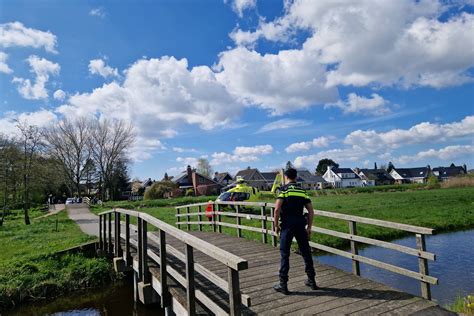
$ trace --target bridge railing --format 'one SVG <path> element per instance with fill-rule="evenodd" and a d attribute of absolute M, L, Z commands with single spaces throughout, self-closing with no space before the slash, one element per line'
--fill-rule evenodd
<path fill-rule="evenodd" d="M 152 278 L 148 264 L 149 260 L 154 261 L 159 267 L 159 287 L 157 291 L 161 298 L 162 307 L 170 306 L 170 297 L 168 279 L 168 275 L 186 289 L 186 307 L 188 315 L 194 315 L 196 311 L 196 300 L 200 302 L 215 314 L 241 315 L 242 305 L 250 306 L 250 297 L 240 292 L 239 272 L 248 268 L 248 264 L 246 260 L 213 245 L 145 213 L 122 209 L 113 209 L 99 214 L 99 248 L 117 258 L 124 258 L 127 266 L 133 266 L 132 253 L 132 245 L 136 248 L 138 256 L 138 280 L 144 284 L 151 284 Z M 196 272 L 227 293 L 229 298 L 229 313 L 215 302 L 196 286 Z M 227 266 L 228 280 L 223 279 L 194 261 L 194 253 L 197 250 Z M 185 264 L 185 277 L 166 262 L 169 253 Z M 185 244 L 185 254 L 170 245 L 167 241 L 169 235 Z M 157 253 L 149 247 L 149 240 L 159 247 Z M 157 228 L 157 232 L 148 233 L 148 224 Z M 130 224 L 130 217 L 137 217 L 137 226 Z M 125 241 L 125 249 L 123 249 L 121 239 Z M 126 221 L 121 221 L 123 214 Z M 118 235 L 121 238 L 113 238 Z"/>
<path fill-rule="evenodd" d="M 340 232 L 312 225 L 312 232 L 348 240 L 350 244 L 350 252 L 310 241 L 310 246 L 315 249 L 341 256 L 352 260 L 352 270 L 353 274 L 360 276 L 360 262 L 364 263 L 418 280 L 420 284 L 422 298 L 431 299 L 430 284 L 438 284 L 438 278 L 429 275 L 428 260 L 435 261 L 436 255 L 426 251 L 426 236 L 434 233 L 433 229 L 387 221 L 318 210 L 313 211 L 316 216 L 346 221 L 348 226 L 348 233 Z M 267 243 L 270 236 L 273 247 L 277 245 L 277 236 L 273 222 L 275 203 L 225 202 L 212 202 L 212 212 L 208 212 L 206 216 L 211 216 L 208 221 L 203 221 L 201 217 L 206 215 L 202 211 L 204 207 L 208 207 L 209 203 L 202 203 L 180 206 L 176 207 L 177 227 L 186 226 L 189 231 L 192 224 L 197 224 L 200 231 L 203 225 L 211 225 L 214 231 L 221 232 L 223 227 L 235 228 L 238 237 L 242 237 L 242 230 L 253 231 L 261 234 L 262 242 Z M 419 270 L 415 271 L 360 255 L 358 251 L 360 244 L 376 246 L 396 251 L 417 257 Z M 404 231 L 415 235 L 416 243 L 416 248 L 409 247 L 358 235 L 357 230 L 357 223 Z M 242 225 L 242 219 L 254 221 L 259 221 L 258 227 L 254 226 Z M 235 218 L 235 223 L 223 220 L 223 218 Z M 191 221 L 190 216 L 197 216 L 199 221 Z M 252 212 L 245 211 L 245 208 L 253 208 Z M 259 208 L 260 212 L 256 214 L 255 208 Z M 191 210 L 197 207 L 197 212 Z M 184 216 L 185 221 L 181 220 Z"/>

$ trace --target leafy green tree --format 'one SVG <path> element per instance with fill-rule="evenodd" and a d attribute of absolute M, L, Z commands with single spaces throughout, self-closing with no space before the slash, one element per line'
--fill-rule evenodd
<path fill-rule="evenodd" d="M 159 182 L 155 182 L 149 189 L 145 191 L 144 198 L 145 200 L 160 199 L 164 198 L 166 194 L 168 194 L 174 191 L 177 187 L 177 186 L 174 182 L 170 181 L 161 181 Z"/>
<path fill-rule="evenodd" d="M 316 170 L 316 174 L 322 176 L 327 170 L 328 166 L 330 166 L 338 168 L 339 166 L 340 165 L 331 159 L 325 158 L 319 161 Z"/>

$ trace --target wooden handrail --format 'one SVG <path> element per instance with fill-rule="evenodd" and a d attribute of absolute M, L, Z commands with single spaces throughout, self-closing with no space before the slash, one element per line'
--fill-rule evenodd
<path fill-rule="evenodd" d="M 148 285 L 152 279 L 147 262 L 149 258 L 157 263 L 160 267 L 161 274 L 165 271 L 186 288 L 187 310 L 189 315 L 195 314 L 196 300 L 208 306 L 218 314 L 222 314 L 222 309 L 212 302 L 213 301 L 195 287 L 195 271 L 229 294 L 229 306 L 231 315 L 241 315 L 241 303 L 250 306 L 250 298 L 240 292 L 238 275 L 239 271 L 249 268 L 246 260 L 164 222 L 146 213 L 122 209 L 114 209 L 114 210 L 99 213 L 99 224 L 100 246 L 102 250 L 117 257 L 124 257 L 127 265 L 131 266 L 130 244 L 135 245 L 138 252 L 138 263 L 135 267 L 138 272 L 138 280 Z M 196 250 L 224 264 L 229 272 L 229 281 L 227 282 L 200 265 L 194 262 L 193 254 Z M 181 276 L 171 267 L 167 265 L 165 258 L 168 252 L 186 264 L 186 277 Z M 186 244 L 186 251 L 184 255 L 166 243 L 166 234 Z M 165 276 L 160 276 L 161 287 L 159 291 L 162 296 L 162 307 L 166 307 L 169 301 L 166 297 L 168 292 L 167 285 L 167 280 Z M 159 245 L 159 256 L 148 248 L 148 239 Z M 147 231 L 148 224 L 158 228 L 160 239 Z M 125 214 L 125 234 L 121 234 L 121 226 L 120 215 Z M 130 235 L 130 228 L 136 229 L 138 240 L 133 241 Z M 139 226 L 130 225 L 130 216 L 137 217 Z M 114 241 L 111 233 L 112 223 L 112 214 L 114 214 Z M 119 240 L 125 238 L 125 253 L 122 252 L 122 246 Z M 190 208 L 186 206 L 188 214 Z"/>
<path fill-rule="evenodd" d="M 436 260 L 436 255 L 426 251 L 425 236 L 434 234 L 434 229 L 376 219 L 319 210 L 313 210 L 316 216 L 348 221 L 349 234 L 320 227 L 312 226 L 312 231 L 323 234 L 345 239 L 350 241 L 350 252 L 312 242 L 309 243 L 312 248 L 342 256 L 352 260 L 352 269 L 354 274 L 360 275 L 360 262 L 374 266 L 410 277 L 420 281 L 422 296 L 427 299 L 431 299 L 431 294 L 429 284 L 438 284 L 438 279 L 428 275 L 428 265 L 427 260 Z M 186 216 L 187 220 L 191 216 L 202 216 L 202 210 L 193 213 L 189 211 L 190 207 L 185 205 L 176 208 L 178 213 L 176 225 L 179 227 L 200 224 L 199 229 L 202 230 L 202 224 L 212 224 L 221 233 L 221 227 L 228 227 L 237 229 L 237 236 L 241 237 L 241 230 L 253 231 L 262 234 L 262 242 L 266 243 L 268 234 L 272 237 L 272 245 L 276 246 L 277 235 L 274 231 L 273 218 L 274 203 L 252 202 L 217 201 L 212 204 L 217 206 L 211 213 L 213 217 L 211 222 L 191 221 L 184 222 L 179 219 Z M 419 272 L 413 271 L 359 255 L 358 248 L 359 243 L 377 246 L 407 254 L 417 257 L 419 262 Z M 416 234 L 417 248 L 413 248 L 371 238 L 361 236 L 357 234 L 357 223 L 372 225 L 387 228 L 400 230 Z M 258 220 L 262 223 L 260 227 L 242 225 L 240 221 L 243 217 L 249 220 Z M 240 207 L 251 207 L 260 208 L 260 215 L 244 213 L 240 211 Z M 234 206 L 235 212 L 218 210 L 218 205 L 227 206 Z M 222 216 L 237 218 L 237 224 L 222 221 Z M 267 229 L 267 221 L 271 222 L 271 229 Z M 179 212 L 184 208 L 188 208 L 186 213 Z M 267 215 L 266 209 L 270 209 L 271 214 Z"/>

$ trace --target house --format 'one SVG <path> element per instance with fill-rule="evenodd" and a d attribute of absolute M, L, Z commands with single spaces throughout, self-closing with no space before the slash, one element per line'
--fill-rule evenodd
<path fill-rule="evenodd" d="M 467 174 L 467 167 L 465 164 L 462 166 L 456 166 L 453 164 L 449 167 L 441 167 L 433 168 L 432 172 L 434 174 L 433 175 L 437 176 L 440 181 L 445 181 L 449 179 L 450 178 Z"/>
<path fill-rule="evenodd" d="M 348 168 L 336 168 L 332 166 L 328 166 L 327 170 L 323 176 L 323 179 L 327 182 L 333 187 L 336 188 L 359 187 L 365 186 L 362 180 L 352 169 Z"/>
<path fill-rule="evenodd" d="M 298 173 L 297 183 L 300 183 L 302 188 L 306 190 L 319 190 L 324 188 L 328 185 L 327 184 L 326 180 L 322 177 L 317 175 L 312 174 L 311 172 L 305 169 L 299 169 L 297 175 Z"/>
<path fill-rule="evenodd" d="M 395 183 L 395 179 L 384 169 L 360 169 L 359 171 L 358 169 L 358 174 L 366 186 L 381 185 L 390 185 Z"/>
<path fill-rule="evenodd" d="M 268 188 L 267 185 L 267 179 L 265 179 L 263 175 L 260 173 L 258 169 L 254 168 L 246 167 L 248 168 L 238 171 L 235 177 L 235 178 L 240 177 L 247 182 L 248 185 L 256 188 L 260 190 L 265 190 Z"/>
<path fill-rule="evenodd" d="M 274 171 L 272 172 L 262 172 L 261 175 L 265 178 L 266 182 L 266 190 L 271 190 L 273 186 L 273 184 L 276 178 L 279 173 Z"/>
<path fill-rule="evenodd" d="M 428 179 L 431 174 L 431 169 L 429 165 L 425 167 L 407 168 L 395 168 L 391 170 L 390 174 L 394 179 L 396 184 L 411 183 L 426 183 Z"/>
<path fill-rule="evenodd" d="M 213 180 L 223 186 L 226 186 L 232 183 L 233 181 L 233 179 L 231 175 L 227 172 L 220 173 L 216 172 L 215 172 Z"/>
<path fill-rule="evenodd" d="M 222 185 L 221 185 L 212 179 L 206 176 L 199 173 L 188 165 L 186 170 L 181 175 L 176 177 L 172 181 L 177 184 L 182 193 L 186 192 L 187 190 L 192 189 L 195 196 L 203 195 L 207 195 L 218 194 Z"/>

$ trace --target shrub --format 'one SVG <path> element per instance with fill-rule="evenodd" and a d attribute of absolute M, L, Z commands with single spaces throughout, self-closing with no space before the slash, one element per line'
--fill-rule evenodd
<path fill-rule="evenodd" d="M 145 192 L 144 197 L 145 200 L 159 199 L 163 199 L 166 195 L 171 193 L 172 192 L 177 188 L 176 184 L 170 181 L 162 181 L 160 182 L 156 182 Z"/>
<path fill-rule="evenodd" d="M 185 193 L 186 198 L 187 197 L 195 195 L 194 194 L 194 190 L 192 189 L 187 189 Z"/>
<path fill-rule="evenodd" d="M 429 188 L 439 188 L 440 186 L 439 182 L 438 177 L 434 176 L 436 175 L 431 175 L 428 179 L 427 184 Z"/>

